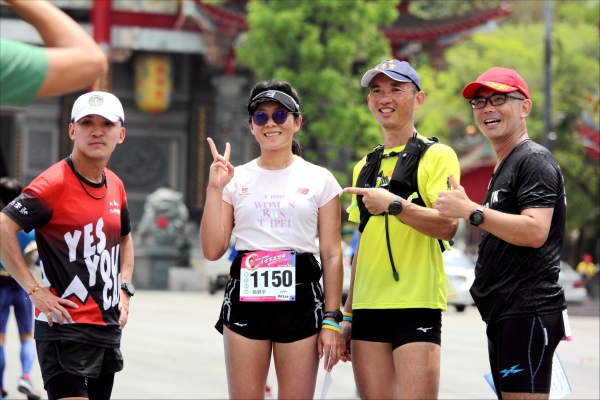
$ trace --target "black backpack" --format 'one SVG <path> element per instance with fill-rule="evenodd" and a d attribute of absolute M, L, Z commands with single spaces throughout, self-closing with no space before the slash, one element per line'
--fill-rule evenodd
<path fill-rule="evenodd" d="M 397 156 L 399 159 L 395 166 L 390 181 L 379 186 L 401 197 L 421 206 L 426 207 L 418 189 L 418 166 L 421 158 L 430 147 L 440 141 L 435 137 L 428 137 L 426 142 L 418 138 L 416 131 L 407 142 L 404 149 L 398 153 L 393 151 L 383 156 L 384 145 L 378 145 L 366 158 L 366 162 L 357 179 L 356 187 L 376 187 L 377 179 L 383 179 L 378 175 L 382 159 Z M 357 195 L 357 202 L 360 213 L 360 222 L 358 230 L 362 233 L 371 216 L 362 200 L 363 196 Z M 389 255 L 395 280 L 399 280 L 393 261 L 389 240 L 387 213 L 383 213 L 385 217 L 386 235 Z M 438 240 L 442 252 L 447 250 L 443 240 Z"/>

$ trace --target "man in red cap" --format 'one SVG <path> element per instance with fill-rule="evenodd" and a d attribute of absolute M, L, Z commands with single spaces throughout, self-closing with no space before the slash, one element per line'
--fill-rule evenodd
<path fill-rule="evenodd" d="M 533 107 L 526 82 L 512 69 L 493 67 L 463 89 L 463 94 L 472 107 L 477 126 L 493 145 L 498 161 L 482 206 L 468 199 L 463 187 L 450 175 L 449 179 L 452 189 L 439 194 L 436 207 L 440 215 L 451 218 L 463 218 L 484 230 L 475 271 L 476 278 L 470 291 L 483 319 L 487 324 L 488 350 L 494 384 L 499 399 L 541 399 L 549 397 L 554 349 L 564 336 L 563 323 L 568 325 L 563 288 L 558 284 L 559 266 L 565 227 L 566 197 L 562 172 L 550 151 L 529 139 L 525 120 Z"/>

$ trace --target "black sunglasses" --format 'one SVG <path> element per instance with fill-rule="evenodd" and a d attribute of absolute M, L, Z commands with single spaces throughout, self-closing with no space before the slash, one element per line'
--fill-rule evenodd
<path fill-rule="evenodd" d="M 266 113 L 262 111 L 257 111 L 252 116 L 252 120 L 256 126 L 262 126 L 266 124 L 271 117 L 276 124 L 283 124 L 287 120 L 288 114 L 295 114 L 288 111 L 276 111 L 270 116 Z"/>

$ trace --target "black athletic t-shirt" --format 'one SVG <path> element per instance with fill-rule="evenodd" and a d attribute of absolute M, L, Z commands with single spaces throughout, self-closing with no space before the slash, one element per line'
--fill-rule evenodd
<path fill-rule="evenodd" d="M 56 296 L 73 301 L 79 308 L 67 308 L 75 323 L 60 325 L 54 316 L 54 325 L 50 327 L 44 314 L 35 307 L 35 340 L 70 340 L 107 348 L 120 346 L 121 332 L 118 324 L 121 275 L 120 250 L 121 237 L 128 235 L 131 229 L 125 191 L 121 180 L 108 169 L 104 169 L 106 183 L 94 184 L 80 177 L 80 181 L 66 160 L 62 160 L 43 172 L 26 187 L 20 196 L 6 206 L 2 211 L 22 227 L 27 232 L 35 228 L 37 245 L 41 262 L 43 282 Z"/>
<path fill-rule="evenodd" d="M 557 283 L 560 269 L 559 265 L 565 228 L 566 210 L 566 197 L 562 173 L 554 157 L 547 149 L 536 143 L 529 140 L 516 147 L 513 151 L 501 164 L 493 177 L 485 199 L 486 207 L 506 213 L 518 215 L 524 210 L 530 208 L 554 208 L 550 229 L 546 242 L 539 248 L 517 246 L 504 241 L 486 231 L 483 232 L 475 273 L 476 277 L 470 291 L 484 321 L 489 322 L 497 322 L 503 319 L 547 314 L 567 309 L 562 287 Z"/>

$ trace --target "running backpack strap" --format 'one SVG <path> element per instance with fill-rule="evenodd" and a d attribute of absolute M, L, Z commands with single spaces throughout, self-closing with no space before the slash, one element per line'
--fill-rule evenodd
<path fill-rule="evenodd" d="M 416 133 L 408 140 L 404 150 L 400 152 L 398 161 L 395 166 L 389 183 L 390 191 L 404 199 L 408 199 L 413 193 L 417 193 L 418 197 L 413 202 L 422 206 L 426 206 L 418 190 L 418 168 L 420 160 L 424 153 L 434 144 L 439 142 L 438 138 L 432 137 L 426 142 L 418 138 Z"/>
<path fill-rule="evenodd" d="M 366 161 L 357 178 L 356 187 L 364 188 L 365 187 L 376 187 L 376 182 L 381 163 L 384 147 L 384 145 L 379 145 L 373 149 L 373 151 L 366 156 Z M 358 230 L 362 233 L 371 215 L 366 208 L 362 200 L 363 196 L 361 195 L 357 195 L 357 202 L 360 213 L 360 222 Z"/>
<path fill-rule="evenodd" d="M 435 137 L 428 137 L 426 141 L 419 139 L 415 131 L 412 137 L 408 140 L 404 149 L 399 155 L 399 159 L 392 174 L 389 184 L 390 191 L 395 194 L 405 199 L 411 198 L 412 202 L 423 207 L 426 207 L 418 188 L 418 168 L 420 160 L 428 149 L 434 144 L 439 143 L 439 139 Z M 448 249 L 450 245 L 446 242 L 438 239 L 441 251 L 443 252 Z M 412 195 L 416 192 L 416 196 Z"/>

